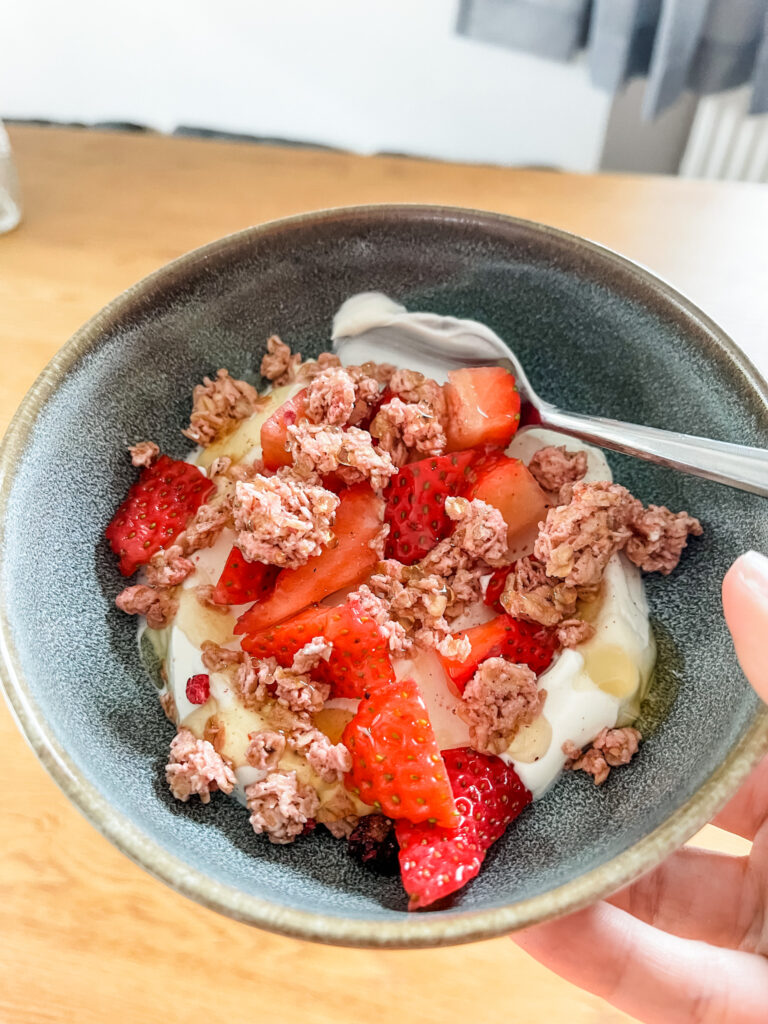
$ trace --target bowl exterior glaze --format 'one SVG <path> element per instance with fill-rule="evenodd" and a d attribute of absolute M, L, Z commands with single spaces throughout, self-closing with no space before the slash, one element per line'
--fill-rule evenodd
<path fill-rule="evenodd" d="M 142 866 L 183 893 L 240 920 L 302 938 L 360 946 L 433 946 L 485 938 L 576 909 L 648 870 L 699 828 L 732 793 L 768 745 L 768 718 L 739 669 L 721 613 L 719 582 L 733 558 L 750 547 L 768 549 L 768 520 L 764 499 L 609 453 L 615 477 L 643 500 L 696 513 L 706 527 L 670 578 L 648 577 L 646 586 L 660 653 L 658 681 L 640 722 L 648 737 L 638 758 L 598 789 L 581 773 L 563 778 L 545 800 L 528 809 L 490 853 L 482 874 L 461 893 L 451 909 L 409 915 L 399 879 L 380 879 L 361 870 L 323 829 L 290 847 L 273 846 L 251 832 L 243 808 L 218 794 L 209 806 L 178 804 L 168 795 L 162 771 L 172 731 L 138 658 L 134 621 L 116 611 L 113 601 L 122 584 L 102 533 L 133 477 L 126 446 L 149 437 L 174 457 L 186 454 L 183 436 L 193 384 L 222 366 L 255 383 L 266 337 L 275 332 L 307 356 L 328 348 L 331 317 L 342 300 L 360 290 L 382 290 L 411 307 L 483 320 L 516 348 L 540 396 L 568 408 L 746 444 L 768 446 L 768 388 L 719 328 L 666 284 L 605 249 L 550 228 L 489 213 L 434 207 L 382 207 L 325 211 L 246 230 L 186 255 L 128 290 L 80 330 L 51 363 L 25 399 L 2 445 L 0 498 L 3 676 L 9 702 L 30 743 L 62 789 L 105 835 Z"/>

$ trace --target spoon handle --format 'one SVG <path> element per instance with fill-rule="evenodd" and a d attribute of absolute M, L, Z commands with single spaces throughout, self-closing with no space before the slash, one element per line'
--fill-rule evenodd
<path fill-rule="evenodd" d="M 768 450 L 676 433 L 650 427 L 629 424 L 605 418 L 565 412 L 547 404 L 540 408 L 542 426 L 574 435 L 593 444 L 754 493 L 768 498 Z"/>

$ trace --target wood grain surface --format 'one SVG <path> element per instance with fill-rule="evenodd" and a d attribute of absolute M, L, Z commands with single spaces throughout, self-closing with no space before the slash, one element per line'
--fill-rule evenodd
<path fill-rule="evenodd" d="M 223 234 L 273 218 L 321 207 L 388 201 L 445 203 L 495 210 L 545 222 L 585 235 L 649 266 L 695 299 L 768 371 L 765 328 L 768 318 L 768 191 L 759 186 L 715 184 L 623 176 L 589 176 L 447 164 L 388 157 L 364 158 L 322 151 L 159 137 L 18 126 L 10 131 L 24 193 L 25 217 L 17 231 L 0 238 L 0 427 L 4 428 L 29 385 L 71 333 L 119 291 L 175 256 Z M 0 745 L 5 769 L 0 795 L 0 1024 L 185 1024 L 192 1019 L 211 1024 L 290 1018 L 310 1024 L 484 1024 L 505 1017 L 514 1024 L 617 1024 L 631 1019 L 561 981 L 503 939 L 450 949 L 418 952 L 355 951 L 326 948 L 259 932 L 198 907 L 145 874 L 111 846 L 65 800 L 26 747 L 4 706 L 0 708 Z M 743 842 L 709 827 L 697 841 L 742 853 Z"/>

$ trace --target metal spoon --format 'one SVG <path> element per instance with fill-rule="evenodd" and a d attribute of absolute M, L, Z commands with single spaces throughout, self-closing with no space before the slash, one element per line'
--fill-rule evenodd
<path fill-rule="evenodd" d="M 388 360 L 387 350 L 392 353 L 391 361 L 396 362 L 399 354 L 403 365 L 426 369 L 431 375 L 445 378 L 447 370 L 461 366 L 502 365 L 514 374 L 521 399 L 521 425 L 537 425 L 572 435 L 590 443 L 760 495 L 768 497 L 768 450 L 740 445 L 626 423 L 606 418 L 566 412 L 543 400 L 536 394 L 515 354 L 490 328 L 477 322 L 425 313 L 409 313 L 401 306 L 379 293 L 365 293 L 348 300 L 334 318 L 333 347 L 346 364 L 374 356 L 379 361 Z"/>

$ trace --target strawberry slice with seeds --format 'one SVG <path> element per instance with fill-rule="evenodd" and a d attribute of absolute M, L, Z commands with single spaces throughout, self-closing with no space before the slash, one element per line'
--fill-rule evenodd
<path fill-rule="evenodd" d="M 478 874 L 487 850 L 504 832 L 508 826 L 532 800 L 532 794 L 522 783 L 514 770 L 499 758 L 485 755 L 468 748 L 455 748 L 442 753 L 459 817 L 456 827 L 449 829 L 427 822 L 416 824 L 403 820 L 396 822 L 396 834 L 400 847 L 399 857 L 403 884 L 409 896 L 409 909 L 421 908 L 457 891 Z"/>
<path fill-rule="evenodd" d="M 260 660 L 272 656 L 284 667 L 290 666 L 297 651 L 316 636 L 322 636 L 334 646 L 328 662 L 321 661 L 311 674 L 314 679 L 330 684 L 332 697 L 361 698 L 365 693 L 374 691 L 390 683 L 394 678 L 386 642 L 374 620 L 364 613 L 354 600 L 348 600 L 345 604 L 332 608 L 312 607 L 291 619 L 263 632 L 243 637 L 242 648 Z"/>
<path fill-rule="evenodd" d="M 353 766 L 345 779 L 346 786 L 362 800 L 391 818 L 420 822 L 430 820 L 441 826 L 451 827 L 458 820 L 450 785 L 424 702 L 416 683 L 411 680 L 401 680 L 364 695 L 354 718 L 344 727 L 343 742 L 352 755 Z"/>
<path fill-rule="evenodd" d="M 198 468 L 186 462 L 172 459 L 163 454 L 154 464 L 144 469 L 104 532 L 114 553 L 119 556 L 119 569 L 123 576 L 131 576 L 138 567 L 149 562 L 153 555 L 171 544 L 184 529 L 190 519 L 207 498 L 214 485 Z"/>
<path fill-rule="evenodd" d="M 543 672 L 550 664 L 559 645 L 554 631 L 535 623 L 524 622 L 505 614 L 455 635 L 468 637 L 472 650 L 465 661 L 439 656 L 446 673 L 460 694 L 482 662 L 491 657 L 502 657 L 519 664 L 526 664 L 537 674 Z"/>
<path fill-rule="evenodd" d="M 213 603 L 224 605 L 233 605 L 262 600 L 271 594 L 279 571 L 279 567 L 258 562 L 247 562 L 238 547 L 233 545 L 212 596 Z"/>
<path fill-rule="evenodd" d="M 438 542 L 452 532 L 454 525 L 445 512 L 444 505 L 446 497 L 461 493 L 469 484 L 467 472 L 478 453 L 471 450 L 421 460 L 405 465 L 390 480 L 383 493 L 385 501 L 385 520 L 390 526 L 385 552 L 387 558 L 394 558 L 406 565 L 411 565 L 426 555 Z"/>

